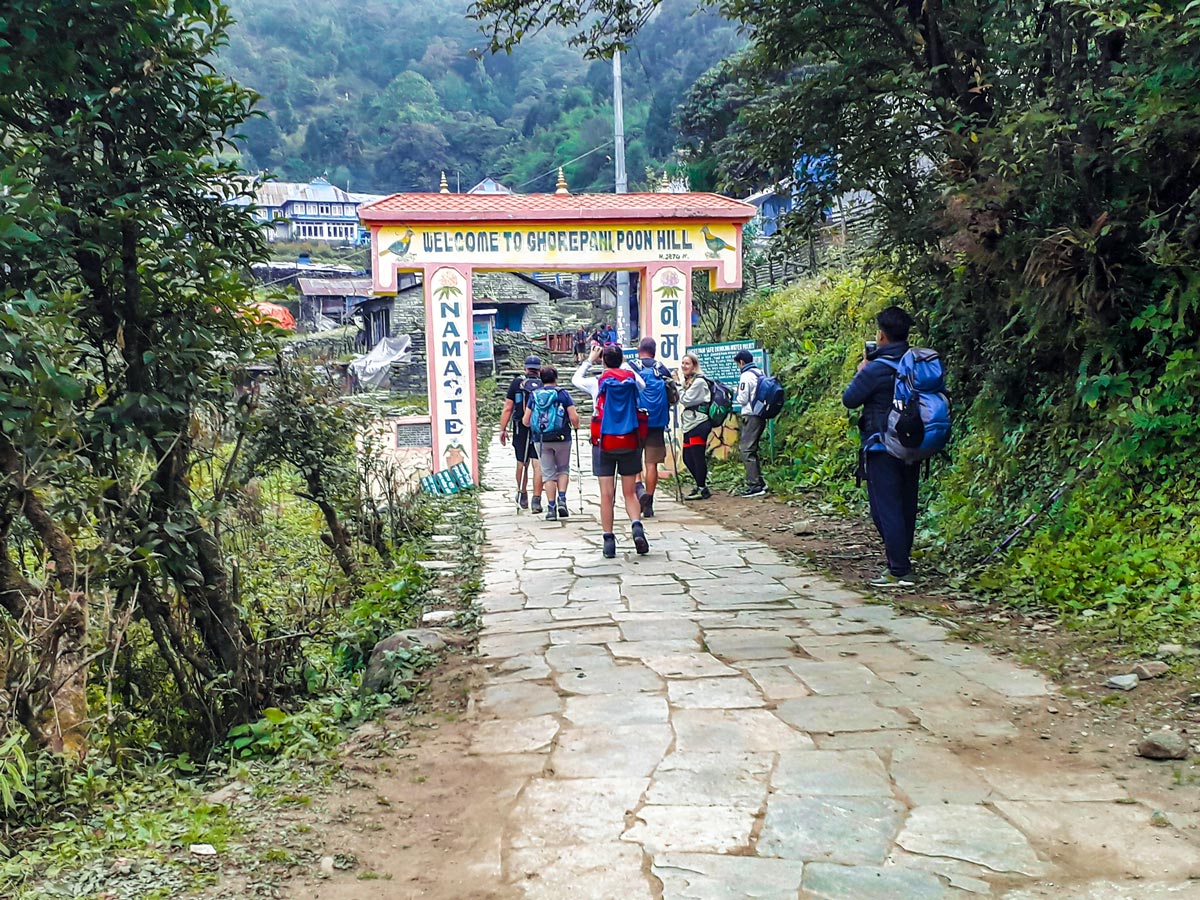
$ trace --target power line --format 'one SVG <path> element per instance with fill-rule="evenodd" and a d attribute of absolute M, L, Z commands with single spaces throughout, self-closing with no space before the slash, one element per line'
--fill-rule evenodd
<path fill-rule="evenodd" d="M 514 190 L 518 189 L 550 175 L 557 174 L 558 168 L 563 167 L 613 145 L 615 140 L 611 139 L 574 158 L 561 163 L 557 164 L 549 170 L 534 177 L 516 186 Z"/>

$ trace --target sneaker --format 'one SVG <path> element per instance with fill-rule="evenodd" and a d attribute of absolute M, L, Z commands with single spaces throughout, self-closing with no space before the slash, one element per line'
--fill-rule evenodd
<path fill-rule="evenodd" d="M 558 517 L 561 519 L 565 519 L 569 517 L 569 512 L 567 506 L 565 502 L 560 501 L 558 508 Z"/>
<path fill-rule="evenodd" d="M 538 514 L 542 512 L 542 500 L 540 496 L 532 499 L 531 511 L 535 514 Z"/>
<path fill-rule="evenodd" d="M 890 573 L 886 573 L 868 583 L 868 586 L 887 589 L 900 589 L 911 588 L 915 586 L 915 581 L 909 580 L 909 576 L 896 576 Z"/>
<path fill-rule="evenodd" d="M 552 503 L 547 505 L 545 515 L 545 519 L 549 521 L 556 521 L 558 517 L 556 505 Z"/>
<path fill-rule="evenodd" d="M 765 485 L 755 487 L 750 487 L 743 491 L 738 496 L 745 498 L 751 498 L 765 496 L 767 493 L 767 489 Z"/>
<path fill-rule="evenodd" d="M 615 558 L 616 552 L 615 535 L 607 533 L 603 535 L 603 556 L 610 559 Z"/>
<path fill-rule="evenodd" d="M 632 532 L 637 555 L 644 555 L 649 552 L 649 543 L 645 536 L 643 524 L 640 521 L 632 522 Z"/>
<path fill-rule="evenodd" d="M 527 492 L 522 491 L 517 493 L 517 500 L 518 504 L 521 509 L 527 509 L 529 506 L 529 500 Z"/>
<path fill-rule="evenodd" d="M 696 488 L 689 494 L 682 498 L 686 501 L 693 501 L 710 499 L 712 495 L 710 490 L 706 487 L 701 488 Z"/>
<path fill-rule="evenodd" d="M 653 503 L 654 499 L 654 494 L 646 493 L 639 498 L 642 518 L 650 518 L 654 517 Z"/>

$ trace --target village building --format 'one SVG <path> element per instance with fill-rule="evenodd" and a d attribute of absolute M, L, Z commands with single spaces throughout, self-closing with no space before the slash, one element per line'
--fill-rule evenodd
<path fill-rule="evenodd" d="M 366 231 L 359 225 L 358 206 L 381 199 L 382 195 L 350 193 L 330 183 L 322 176 L 309 183 L 263 182 L 256 186 L 253 199 L 241 197 L 233 203 L 241 206 L 254 205 L 254 217 L 262 224 L 267 241 L 314 241 L 334 244 L 357 245 L 366 241 Z"/>
<path fill-rule="evenodd" d="M 371 296 L 371 278 L 321 278 L 299 277 L 297 281 L 300 294 L 300 322 L 315 322 L 318 316 L 323 316 L 340 324 L 348 322 L 353 309 Z"/>

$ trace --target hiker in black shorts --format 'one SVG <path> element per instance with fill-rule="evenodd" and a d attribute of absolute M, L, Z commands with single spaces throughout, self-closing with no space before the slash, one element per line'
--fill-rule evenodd
<path fill-rule="evenodd" d="M 511 420 L 512 426 L 512 439 L 516 460 L 517 501 L 521 509 L 530 508 L 528 468 L 532 467 L 532 512 L 541 514 L 543 482 L 537 448 L 530 431 L 522 422 L 532 391 L 541 386 L 539 379 L 541 360 L 536 356 L 530 356 L 525 361 L 525 375 L 516 375 L 509 387 L 499 425 L 500 441 L 503 446 L 509 438 L 508 429 Z"/>

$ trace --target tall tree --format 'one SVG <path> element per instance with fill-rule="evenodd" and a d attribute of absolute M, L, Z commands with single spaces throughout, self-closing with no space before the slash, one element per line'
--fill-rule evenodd
<path fill-rule="evenodd" d="M 218 158 L 253 106 L 255 95 L 215 73 L 211 60 L 231 23 L 225 5 L 207 0 L 95 0 L 84 14 L 72 4 L 11 0 L 0 20 L 0 198 L 23 185 L 38 202 L 15 209 L 8 225 L 3 302 L 9 315 L 23 315 L 28 332 L 72 342 L 71 366 L 59 373 L 52 355 L 39 356 L 35 382 L 44 384 L 47 426 L 4 410 L 0 455 L 6 480 L 0 510 L 0 573 L 7 576 L 4 607 L 14 618 L 55 580 L 59 617 L 101 595 L 118 606 L 136 608 L 171 676 L 176 698 L 199 733 L 214 737 L 262 703 L 254 640 L 240 612 L 212 523 L 216 507 L 198 505 L 192 471 L 198 413 L 229 407 L 233 368 L 256 351 L 260 331 L 241 314 L 248 295 L 238 272 L 262 255 L 262 236 L 244 211 L 225 203 L 247 188 L 235 165 Z M 55 743 L 45 723 L 55 694 L 51 683 L 29 698 L 25 724 L 39 741 Z M 27 520 L 45 555 L 14 557 L 10 526 L 18 516 Z M 86 535 L 86 550 L 61 540 L 54 530 Z M 81 651 L 67 665 L 87 670 Z M 30 581 L 21 565 L 45 569 Z M 9 366 L 1 373 L 9 384 L 19 375 Z M 11 349 L 5 360 L 19 366 L 23 358 Z"/>

